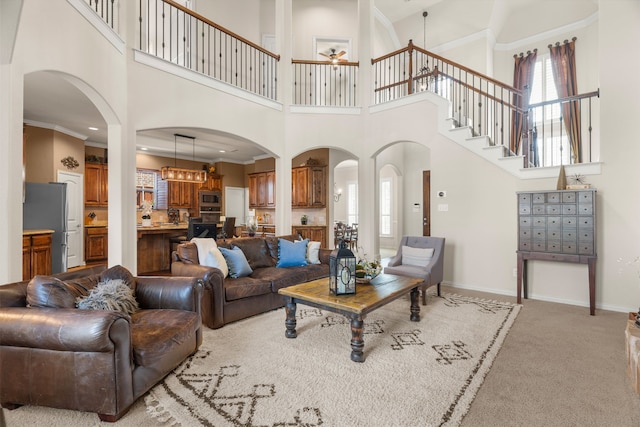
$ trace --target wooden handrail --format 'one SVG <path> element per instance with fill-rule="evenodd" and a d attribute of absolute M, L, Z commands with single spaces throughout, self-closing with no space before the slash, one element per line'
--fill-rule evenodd
<path fill-rule="evenodd" d="M 432 57 L 446 63 L 458 68 L 469 73 L 491 82 L 496 85 L 504 88 L 516 93 L 521 94 L 524 92 L 519 90 L 512 86 L 506 84 L 476 71 L 455 62 L 447 59 L 443 57 L 416 46 L 414 46 L 414 49 L 424 54 Z"/>
<path fill-rule="evenodd" d="M 377 92 L 392 88 L 398 86 L 406 84 L 409 82 L 409 79 L 405 79 L 405 80 L 400 81 L 374 89 L 374 92 Z"/>
<path fill-rule="evenodd" d="M 235 33 L 192 11 L 185 7 L 177 3 L 172 0 L 162 0 L 163 2 L 172 6 L 197 19 L 204 22 L 209 25 L 237 39 L 259 51 L 279 61 L 280 59 L 280 55 L 271 52 L 254 43 Z"/>
<path fill-rule="evenodd" d="M 333 64 L 332 62 L 328 61 L 303 60 L 300 60 L 292 59 L 292 64 L 296 64 L 317 65 L 336 65 L 355 66 L 359 66 L 359 62 L 340 62 L 337 64 Z"/>
<path fill-rule="evenodd" d="M 376 63 L 401 53 L 407 52 L 411 49 L 418 51 L 426 55 L 458 68 L 473 75 L 477 76 L 490 82 L 496 85 L 504 88 L 521 95 L 524 91 L 519 90 L 512 86 L 507 85 L 495 79 L 473 70 L 455 62 L 416 46 L 410 41 L 408 47 L 405 47 L 380 57 L 371 60 L 372 65 Z"/>
<path fill-rule="evenodd" d="M 507 107 L 512 108 L 520 112 L 525 112 L 517 106 L 510 104 L 509 102 L 505 102 L 503 98 L 498 98 L 471 85 L 453 77 L 441 72 L 438 72 L 438 75 L 442 75 L 448 78 L 464 87 L 469 89 L 494 101 L 504 105 Z M 506 89 L 509 87 L 500 86 Z M 519 90 L 518 93 L 522 93 Z M 418 79 L 418 77 L 414 79 Z"/>
<path fill-rule="evenodd" d="M 599 98 L 599 88 L 598 90 L 590 92 L 584 94 L 569 96 L 564 98 L 560 98 L 553 100 L 545 101 L 538 103 L 529 105 L 528 108 L 531 109 L 542 107 L 549 105 L 574 101 L 586 98 L 597 97 Z"/>
<path fill-rule="evenodd" d="M 371 61 L 372 65 L 376 63 L 389 58 L 396 55 L 404 52 L 408 52 L 408 47 L 405 47 L 392 52 L 380 57 L 371 59 Z"/>

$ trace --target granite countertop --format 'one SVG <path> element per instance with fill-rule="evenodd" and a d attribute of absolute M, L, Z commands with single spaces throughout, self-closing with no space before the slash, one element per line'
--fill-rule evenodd
<path fill-rule="evenodd" d="M 84 225 L 85 228 L 106 227 L 108 227 L 108 221 L 104 220 L 94 220 L 96 221 L 86 222 Z"/>
<path fill-rule="evenodd" d="M 137 227 L 138 230 L 184 230 L 188 229 L 188 223 L 178 223 L 177 225 L 173 223 L 154 223 L 154 225 L 147 227 L 138 224 Z"/>
<path fill-rule="evenodd" d="M 23 230 L 23 236 L 28 236 L 32 235 L 43 234 L 54 233 L 55 231 L 56 230 L 48 229 L 27 229 Z"/>

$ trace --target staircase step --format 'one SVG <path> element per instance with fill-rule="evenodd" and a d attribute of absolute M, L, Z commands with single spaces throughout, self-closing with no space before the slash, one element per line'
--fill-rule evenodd
<path fill-rule="evenodd" d="M 439 107 L 439 132 L 454 142 L 464 147 L 516 177 L 520 179 L 530 179 L 553 178 L 558 176 L 558 167 L 542 168 L 524 168 L 524 156 L 511 153 L 509 147 L 505 145 L 497 145 L 487 136 L 476 136 L 471 126 L 461 125 L 454 117 L 445 117 L 448 112 L 449 106 L 447 102 L 438 102 L 444 99 L 434 94 L 431 101 Z M 570 165 L 566 167 L 584 175 L 601 173 L 601 162 Z"/>

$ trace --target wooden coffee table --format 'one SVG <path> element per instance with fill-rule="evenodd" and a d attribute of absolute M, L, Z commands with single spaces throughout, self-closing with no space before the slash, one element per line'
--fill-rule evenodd
<path fill-rule="evenodd" d="M 368 313 L 408 293 L 411 297 L 410 314 L 410 321 L 420 321 L 420 308 L 418 302 L 419 286 L 424 280 L 410 277 L 382 274 L 374 279 L 368 284 L 358 284 L 355 294 L 333 296 L 329 289 L 329 279 L 325 278 L 281 289 L 277 292 L 285 297 L 286 309 L 286 338 L 296 338 L 296 303 L 304 304 L 343 315 L 351 320 L 352 337 L 351 342 L 351 360 L 357 362 L 364 362 L 363 321 Z"/>

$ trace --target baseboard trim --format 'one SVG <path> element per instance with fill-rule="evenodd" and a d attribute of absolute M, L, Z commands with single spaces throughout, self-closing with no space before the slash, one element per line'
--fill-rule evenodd
<path fill-rule="evenodd" d="M 484 292 L 507 296 L 516 297 L 516 292 L 502 289 L 481 287 L 470 285 L 448 282 L 450 281 L 443 281 L 442 284 L 455 288 L 464 289 L 473 291 Z M 543 301 L 562 304 L 584 307 L 589 308 L 589 302 L 585 301 L 559 298 L 540 294 L 530 293 L 528 299 L 538 300 Z M 638 311 L 638 307 L 628 307 L 605 304 L 600 304 L 596 302 L 596 309 L 625 313 Z M 526 299 L 523 303 L 525 304 Z"/>

